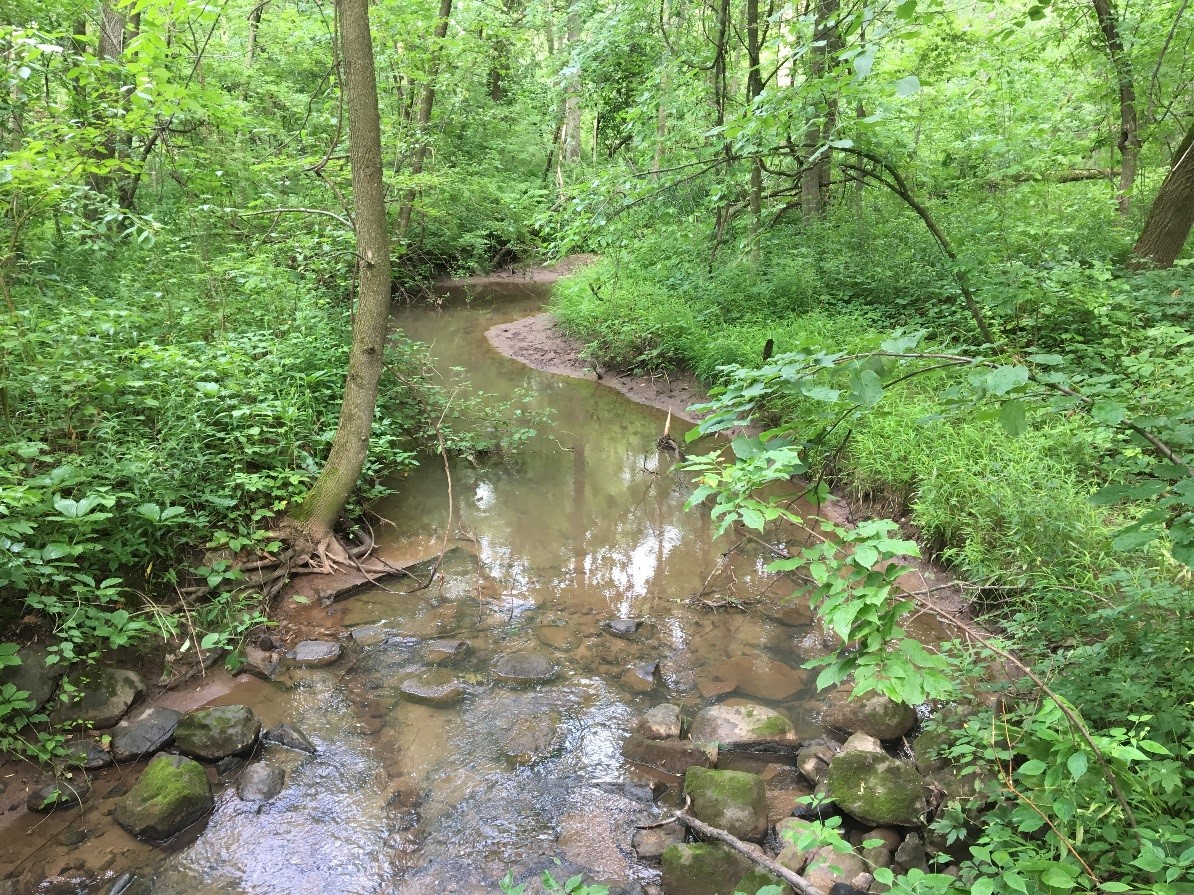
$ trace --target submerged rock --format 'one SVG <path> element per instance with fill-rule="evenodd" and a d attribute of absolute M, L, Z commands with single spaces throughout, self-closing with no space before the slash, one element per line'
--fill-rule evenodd
<path fill-rule="evenodd" d="M 639 631 L 643 624 L 642 619 L 619 618 L 602 621 L 600 625 L 602 631 L 612 636 L 625 639 L 633 639 Z"/>
<path fill-rule="evenodd" d="M 649 739 L 633 733 L 622 745 L 622 754 L 629 761 L 652 768 L 673 776 L 683 775 L 689 767 L 710 768 L 714 762 L 709 750 L 691 741 L 675 739 Z"/>
<path fill-rule="evenodd" d="M 517 764 L 529 764 L 550 756 L 556 749 L 555 743 L 560 718 L 558 714 L 552 712 L 520 720 L 506 738 L 502 749 L 507 758 Z"/>
<path fill-rule="evenodd" d="M 254 762 L 244 769 L 237 782 L 237 795 L 242 801 L 265 802 L 275 797 L 282 790 L 285 780 L 285 774 L 281 768 L 262 762 Z"/>
<path fill-rule="evenodd" d="M 720 663 L 709 676 L 701 679 L 697 685 L 704 696 L 715 696 L 735 691 L 754 697 L 772 700 L 786 699 L 804 686 L 808 680 L 810 672 L 796 669 L 763 656 L 738 656 Z"/>
<path fill-rule="evenodd" d="M 114 669 L 101 669 L 90 674 L 80 687 L 81 696 L 77 701 L 61 705 L 55 710 L 53 717 L 56 722 L 81 721 L 89 724 L 94 728 L 108 728 L 116 724 L 124 715 L 144 694 L 145 686 L 140 676 L 133 671 Z"/>
<path fill-rule="evenodd" d="M 662 857 L 663 869 L 662 883 L 665 895 L 723 895 L 734 893 L 736 884 L 752 870 L 754 865 L 744 856 L 726 846 L 718 844 L 693 843 L 672 845 L 665 850 Z"/>
<path fill-rule="evenodd" d="M 916 826 L 922 824 L 927 808 L 924 792 L 924 780 L 914 766 L 881 753 L 856 751 L 842 753 L 832 761 L 827 777 L 828 792 L 843 811 L 860 821 L 873 825 Z"/>
<path fill-rule="evenodd" d="M 214 803 L 206 772 L 197 762 L 182 756 L 162 754 L 151 760 L 140 777 L 124 798 L 117 803 L 114 814 L 118 823 L 135 836 L 156 840 L 166 839 L 203 817 L 212 810 Z"/>
<path fill-rule="evenodd" d="M 266 741 L 285 747 L 310 754 L 316 754 L 317 748 L 307 735 L 299 729 L 287 724 L 278 724 L 267 732 L 265 736 Z"/>
<path fill-rule="evenodd" d="M 465 640 L 435 640 L 427 643 L 424 648 L 427 661 L 435 665 L 450 664 L 460 661 L 469 656 L 473 651 L 471 644 Z"/>
<path fill-rule="evenodd" d="M 690 767 L 685 774 L 684 793 L 691 801 L 690 811 L 694 817 L 745 841 L 759 841 L 765 836 L 768 828 L 768 808 L 764 782 L 758 775 L 740 771 L 718 770 Z"/>
<path fill-rule="evenodd" d="M 96 770 L 110 766 L 113 762 L 113 758 L 110 752 L 102 747 L 100 743 L 94 739 L 84 738 L 65 743 L 63 747 L 64 752 L 63 765 L 67 767 L 79 768 L 85 770 Z"/>
<path fill-rule="evenodd" d="M 117 725 L 113 732 L 111 744 L 112 755 L 115 761 L 122 762 L 133 761 L 154 753 L 168 745 L 173 738 L 176 727 L 182 716 L 179 712 L 170 709 L 158 707 L 150 707 L 132 718 L 126 718 Z"/>
<path fill-rule="evenodd" d="M 226 705 L 196 710 L 185 715 L 180 719 L 175 730 L 175 742 L 179 749 L 186 754 L 212 761 L 228 756 L 245 754 L 253 748 L 262 728 L 259 720 L 249 707 L 241 705 Z"/>
<path fill-rule="evenodd" d="M 301 667 L 322 667 L 330 665 L 339 660 L 342 650 L 340 643 L 335 641 L 311 640 L 299 642 L 293 651 L 287 654 L 287 659 L 290 664 Z"/>
<path fill-rule="evenodd" d="M 781 744 L 794 746 L 800 743 L 791 722 L 775 710 L 757 704 L 729 705 L 722 704 L 706 708 L 698 712 L 693 721 L 690 734 L 692 741 L 745 748 L 753 746 Z"/>
<path fill-rule="evenodd" d="M 441 669 L 434 669 L 403 680 L 398 689 L 401 696 L 406 700 L 434 707 L 446 707 L 454 704 L 464 697 L 466 691 L 463 683 L 448 672 Z"/>
<path fill-rule="evenodd" d="M 553 663 L 541 654 L 523 651 L 504 654 L 496 658 L 490 667 L 493 675 L 498 682 L 513 685 L 527 685 L 546 682 L 555 677 L 558 669 Z"/>
<path fill-rule="evenodd" d="M 894 701 L 880 693 L 872 692 L 833 704 L 822 713 L 822 721 L 825 726 L 851 733 L 861 732 L 882 740 L 898 739 L 908 733 L 916 724 L 916 713 L 914 707 Z"/>
<path fill-rule="evenodd" d="M 635 733 L 645 738 L 654 740 L 677 739 L 682 735 L 682 721 L 680 708 L 674 704 L 665 703 L 656 706 L 647 711 L 638 721 L 635 728 Z"/>
<path fill-rule="evenodd" d="M 58 810 L 78 807 L 90 792 L 90 786 L 84 781 L 70 781 L 58 780 L 37 789 L 28 796 L 26 803 L 28 810 L 41 813 L 47 813 Z"/>
<path fill-rule="evenodd" d="M 624 672 L 621 679 L 623 684 L 627 689 L 637 693 L 648 693 L 662 683 L 662 674 L 658 662 L 650 662 L 633 666 Z"/>
<path fill-rule="evenodd" d="M 20 648 L 15 655 L 20 661 L 20 665 L 11 665 L 0 668 L 0 689 L 10 683 L 18 691 L 27 693 L 25 700 L 33 704 L 31 712 L 36 713 L 49 701 L 65 671 L 65 666 L 61 663 L 46 664 L 50 654 L 47 649 L 38 645 L 31 644 Z"/>

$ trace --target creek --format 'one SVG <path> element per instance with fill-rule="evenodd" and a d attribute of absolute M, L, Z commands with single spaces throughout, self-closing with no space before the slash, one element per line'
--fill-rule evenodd
<path fill-rule="evenodd" d="M 520 455 L 506 462 L 452 464 L 453 517 L 442 579 L 423 591 L 400 583 L 367 591 L 325 610 L 350 632 L 342 660 L 326 668 L 294 669 L 273 683 L 241 675 L 216 701 L 250 705 L 266 725 L 285 722 L 305 730 L 319 750 L 315 756 L 267 746 L 267 759 L 287 770 L 282 794 L 262 805 L 239 801 L 230 775 L 218 786 L 214 814 L 165 848 L 139 843 L 114 824 L 107 812 L 141 765 L 108 770 L 81 811 L 7 819 L 2 830 L 7 869 L 41 893 L 104 892 L 126 871 L 135 877 L 127 895 L 189 895 L 495 893 L 508 870 L 521 880 L 563 860 L 558 876 L 580 867 L 593 879 L 651 884 L 658 873 L 635 860 L 629 844 L 634 825 L 661 816 L 650 786 L 665 781 L 625 762 L 620 745 L 642 711 L 662 702 L 676 702 L 689 714 L 712 701 L 742 696 L 785 710 L 803 740 L 821 734 L 813 674 L 799 668 L 816 639 L 806 612 L 782 602 L 794 586 L 763 571 L 768 552 L 758 544 L 713 538 L 706 513 L 683 510 L 691 485 L 656 446 L 667 416 L 594 381 L 541 373 L 501 355 L 485 342 L 486 329 L 540 311 L 547 286 L 513 283 L 449 293 L 441 304 L 418 304 L 395 311 L 396 325 L 430 347 L 437 365 L 462 368 L 473 385 L 503 397 L 523 388 L 553 419 Z M 416 562 L 438 554 L 448 514 L 446 473 L 434 457 L 397 483 L 396 494 L 373 507 L 389 524 L 379 526 L 379 553 L 394 563 Z M 466 692 L 455 704 L 437 709 L 401 697 L 398 684 L 427 668 L 426 641 L 437 638 L 467 639 L 472 651 L 450 669 Z M 526 689 L 503 686 L 489 674 L 494 657 L 514 651 L 539 653 L 559 669 L 552 681 Z M 643 620 L 631 639 L 610 635 L 601 623 L 617 619 Z"/>

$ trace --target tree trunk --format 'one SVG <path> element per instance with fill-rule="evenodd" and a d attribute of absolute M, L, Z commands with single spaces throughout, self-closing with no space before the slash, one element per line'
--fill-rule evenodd
<path fill-rule="evenodd" d="M 331 451 L 317 481 L 291 518 L 315 545 L 320 546 L 330 540 L 335 523 L 357 483 L 367 455 L 383 361 L 391 294 L 391 270 L 383 185 L 379 109 L 368 13 L 368 0 L 337 0 L 343 55 L 343 86 L 347 100 L 349 124 L 349 154 L 356 220 L 357 251 L 360 270 L 359 301 L 352 329 L 352 342 L 340 418 Z"/>
<path fill-rule="evenodd" d="M 434 38 L 426 82 L 423 86 L 416 121 L 416 143 L 411 162 L 411 174 L 416 176 L 422 173 L 429 147 L 427 133 L 433 109 L 435 93 L 435 84 L 441 45 L 446 36 L 451 14 L 453 0 L 440 0 L 440 6 L 433 34 Z M 408 232 L 416 190 L 411 189 L 407 193 L 399 212 L 398 238 L 403 240 Z"/>
<path fill-rule="evenodd" d="M 1192 125 L 1176 153 L 1169 173 L 1163 182 L 1151 208 L 1147 220 L 1133 251 L 1134 259 L 1130 265 L 1137 270 L 1146 267 L 1170 268 L 1181 253 L 1194 221 L 1194 125 Z"/>
<path fill-rule="evenodd" d="M 746 24 L 748 67 L 747 86 L 747 106 L 750 107 L 762 92 L 761 58 L 759 11 L 759 0 L 746 0 Z M 751 243 L 751 261 L 757 263 L 759 250 L 757 240 L 761 227 L 762 201 L 762 161 L 760 156 L 756 155 L 751 161 L 749 196 L 749 205 L 751 216 L 750 230 L 752 237 L 756 237 Z"/>
<path fill-rule="evenodd" d="M 262 0 L 250 13 L 248 17 L 248 30 L 245 68 L 251 68 L 254 62 L 256 50 L 258 32 L 264 9 L 269 0 Z"/>
<path fill-rule="evenodd" d="M 1141 145 L 1138 132 L 1137 103 L 1131 63 L 1124 46 L 1118 16 L 1111 4 L 1111 0 L 1092 0 L 1108 54 L 1114 70 L 1117 84 L 1120 115 L 1120 130 L 1117 142 L 1121 155 L 1121 169 L 1117 203 L 1120 216 L 1125 219 L 1129 213 Z"/>
<path fill-rule="evenodd" d="M 836 20 L 839 8 L 839 0 L 818 0 L 814 20 L 814 46 L 810 55 L 810 73 L 813 80 L 823 76 L 832 64 L 832 59 L 840 49 Z M 830 177 L 831 153 L 826 149 L 814 162 L 806 165 L 801 178 L 801 203 L 802 215 L 805 220 L 815 219 L 823 214 Z M 830 136 L 835 124 L 837 106 L 836 97 L 827 97 L 825 101 L 825 116 L 823 121 L 810 124 L 805 133 L 806 147 L 811 155 Z"/>
<path fill-rule="evenodd" d="M 562 157 L 564 162 L 573 163 L 579 160 L 581 151 L 581 128 L 580 83 L 579 71 L 572 71 L 569 76 L 565 94 L 563 145 Z M 580 15 L 577 3 L 573 2 L 568 11 L 566 22 L 566 38 L 570 49 L 578 42 L 580 34 Z"/>

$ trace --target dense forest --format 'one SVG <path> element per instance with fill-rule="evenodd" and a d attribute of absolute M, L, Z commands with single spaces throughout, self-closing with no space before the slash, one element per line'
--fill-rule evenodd
<path fill-rule="evenodd" d="M 723 449 L 688 458 L 694 508 L 725 529 L 765 538 L 795 519 L 791 497 L 842 496 L 863 524 L 829 526 L 839 541 L 775 559 L 842 648 L 813 662 L 823 686 L 847 681 L 901 704 L 937 706 L 929 725 L 960 783 L 932 819 L 928 870 L 874 867 L 875 892 L 1194 892 L 1194 254 L 1194 12 L 1185 0 L 700 0 L 222 0 L 6 0 L 0 22 L 0 338 L 0 666 L 19 667 L 19 648 L 36 640 L 72 676 L 116 650 L 195 655 L 221 649 L 234 670 L 292 570 L 348 568 L 368 552 L 363 508 L 393 487 L 395 473 L 454 455 L 485 463 L 516 452 L 537 425 L 517 400 L 488 396 L 432 372 L 427 347 L 386 328 L 392 303 L 420 300 L 436 280 L 589 254 L 596 260 L 556 284 L 550 309 L 597 371 L 691 372 L 710 389 L 695 436 L 730 433 Z M 924 645 L 903 629 L 934 595 L 895 585 L 915 551 L 957 576 L 966 597 L 953 643 Z M 0 749 L 51 768 L 70 735 L 11 681 L 0 688 Z M 843 841 L 825 820 L 823 842 Z"/>

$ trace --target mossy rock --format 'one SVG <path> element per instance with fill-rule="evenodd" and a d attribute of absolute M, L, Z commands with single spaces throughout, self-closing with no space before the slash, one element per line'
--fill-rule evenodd
<path fill-rule="evenodd" d="M 760 889 L 770 886 L 780 886 L 780 895 L 794 895 L 793 890 L 784 881 L 770 873 L 759 868 L 755 868 L 738 882 L 734 891 L 743 895 L 757 895 Z"/>
<path fill-rule="evenodd" d="M 662 884 L 665 895 L 734 895 L 738 882 L 752 870 L 754 865 L 744 856 L 723 845 L 715 844 L 694 843 L 672 845 L 665 850 L 662 857 L 663 872 Z"/>
<path fill-rule="evenodd" d="M 97 729 L 113 727 L 144 694 L 145 686 L 140 676 L 133 671 L 114 669 L 102 669 L 88 674 L 89 678 L 81 683 L 79 697 L 75 700 L 58 706 L 51 717 L 55 723 L 84 722 Z"/>
<path fill-rule="evenodd" d="M 916 724 L 916 713 L 913 707 L 895 701 L 880 693 L 871 692 L 833 704 L 823 712 L 822 721 L 825 726 L 850 733 L 862 732 L 881 740 L 895 740 L 907 734 Z"/>
<path fill-rule="evenodd" d="M 115 816 L 118 823 L 133 835 L 154 840 L 164 840 L 184 829 L 210 812 L 214 804 L 210 785 L 204 768 L 196 762 L 183 756 L 162 754 L 152 760 L 129 792 L 116 805 Z"/>
<path fill-rule="evenodd" d="M 768 744 L 798 745 L 799 741 L 790 720 L 775 710 L 757 704 L 747 703 L 732 705 L 716 705 L 700 710 L 693 720 L 690 736 L 693 741 L 743 747 Z"/>
<path fill-rule="evenodd" d="M 213 761 L 232 755 L 242 755 L 248 753 L 256 743 L 261 730 L 261 723 L 251 709 L 242 705 L 227 705 L 196 710 L 183 716 L 174 731 L 175 743 L 182 752 L 195 757 Z"/>
<path fill-rule="evenodd" d="M 917 826 L 922 825 L 927 808 L 924 792 L 925 782 L 913 764 L 880 753 L 857 751 L 839 754 L 830 764 L 827 780 L 829 794 L 843 811 L 862 822 L 877 825 Z"/>
<path fill-rule="evenodd" d="M 722 829 L 741 840 L 758 841 L 765 836 L 768 828 L 766 791 L 764 782 L 759 775 L 741 771 L 719 770 L 691 767 L 685 773 L 684 792 L 691 800 L 691 813 L 698 819 L 710 825 Z"/>

